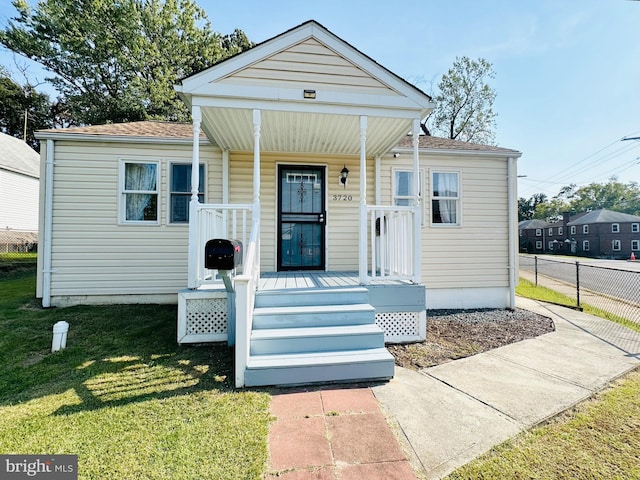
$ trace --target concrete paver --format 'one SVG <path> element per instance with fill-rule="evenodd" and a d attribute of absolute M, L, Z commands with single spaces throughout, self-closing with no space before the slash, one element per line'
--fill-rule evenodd
<path fill-rule="evenodd" d="M 552 318 L 556 327 L 555 332 L 463 359 L 416 372 L 397 368 L 395 378 L 389 382 L 372 388 L 392 423 L 396 422 L 402 434 L 399 438 L 416 456 L 409 458 L 421 478 L 438 479 L 523 430 L 558 413 L 589 397 L 615 379 L 640 365 L 640 334 L 614 323 L 573 310 L 526 299 L 518 298 L 518 306 Z"/>

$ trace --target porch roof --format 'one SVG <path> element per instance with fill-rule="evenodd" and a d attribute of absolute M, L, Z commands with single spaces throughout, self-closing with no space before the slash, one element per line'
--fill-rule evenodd
<path fill-rule="evenodd" d="M 368 116 L 366 151 L 370 155 L 384 154 L 397 144 L 412 128 L 413 119 L 423 119 L 432 108 L 431 97 L 391 72 L 314 21 L 309 21 L 183 80 L 175 89 L 190 108 L 199 107 L 202 113 L 202 128 L 212 142 L 225 150 L 252 151 L 254 142 L 252 110 L 262 110 L 260 145 L 261 151 L 276 152 L 347 154 L 360 154 L 360 116 Z"/>

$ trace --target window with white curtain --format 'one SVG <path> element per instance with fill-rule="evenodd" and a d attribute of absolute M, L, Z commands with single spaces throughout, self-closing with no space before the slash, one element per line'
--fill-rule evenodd
<path fill-rule="evenodd" d="M 159 219 L 159 162 L 132 161 L 125 160 L 121 162 L 120 179 L 121 194 L 120 215 L 122 222 L 149 223 L 157 224 Z"/>
<path fill-rule="evenodd" d="M 431 223 L 434 225 L 460 225 L 460 176 L 459 172 L 445 171 L 431 171 Z"/>
<path fill-rule="evenodd" d="M 400 206 L 411 206 L 414 202 L 414 193 L 413 170 L 405 170 L 393 169 L 393 188 L 392 192 L 393 198 L 393 205 Z M 425 215 L 424 201 L 422 193 L 424 190 L 424 170 L 419 170 L 419 184 L 420 204 L 422 211 L 422 218 L 421 223 L 424 224 L 424 213 Z"/>
<path fill-rule="evenodd" d="M 171 223 L 188 223 L 189 219 L 189 206 L 191 198 L 191 180 L 192 164 L 171 164 L 170 173 L 170 199 L 169 203 L 170 211 L 169 217 Z M 199 164 L 199 202 L 204 204 L 204 189 L 205 179 L 204 164 Z"/>

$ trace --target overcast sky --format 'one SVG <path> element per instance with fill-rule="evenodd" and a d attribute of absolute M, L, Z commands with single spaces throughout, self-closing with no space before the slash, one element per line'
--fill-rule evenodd
<path fill-rule="evenodd" d="M 337 0 L 291 1 L 244 0 L 240 1 L 200 0 L 216 31 L 226 34 L 239 27 L 257 44 L 312 18 L 376 61 L 429 93 L 452 64 L 456 56 L 482 57 L 493 64 L 497 76 L 491 84 L 497 92 L 497 141 L 500 146 L 517 149 L 523 153 L 519 163 L 519 196 L 528 197 L 539 192 L 552 196 L 569 183 L 585 184 L 605 181 L 614 174 L 623 182 L 640 181 L 640 140 L 620 141 L 625 137 L 640 135 L 640 0 L 462 0 L 399 2 L 374 0 L 362 1 Z M 0 24 L 4 26 L 13 13 L 9 0 L 0 0 Z M 11 56 L 0 50 L 0 63 L 11 68 Z"/>

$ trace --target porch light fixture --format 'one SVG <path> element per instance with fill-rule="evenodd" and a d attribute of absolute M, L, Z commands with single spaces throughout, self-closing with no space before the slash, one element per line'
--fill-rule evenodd
<path fill-rule="evenodd" d="M 305 89 L 303 93 L 303 98 L 308 99 L 315 99 L 316 97 L 316 90 L 313 90 Z"/>
<path fill-rule="evenodd" d="M 345 165 L 341 171 L 340 174 L 339 180 L 340 182 L 343 186 L 343 188 L 346 188 L 347 181 L 348 177 L 349 171 Z"/>

